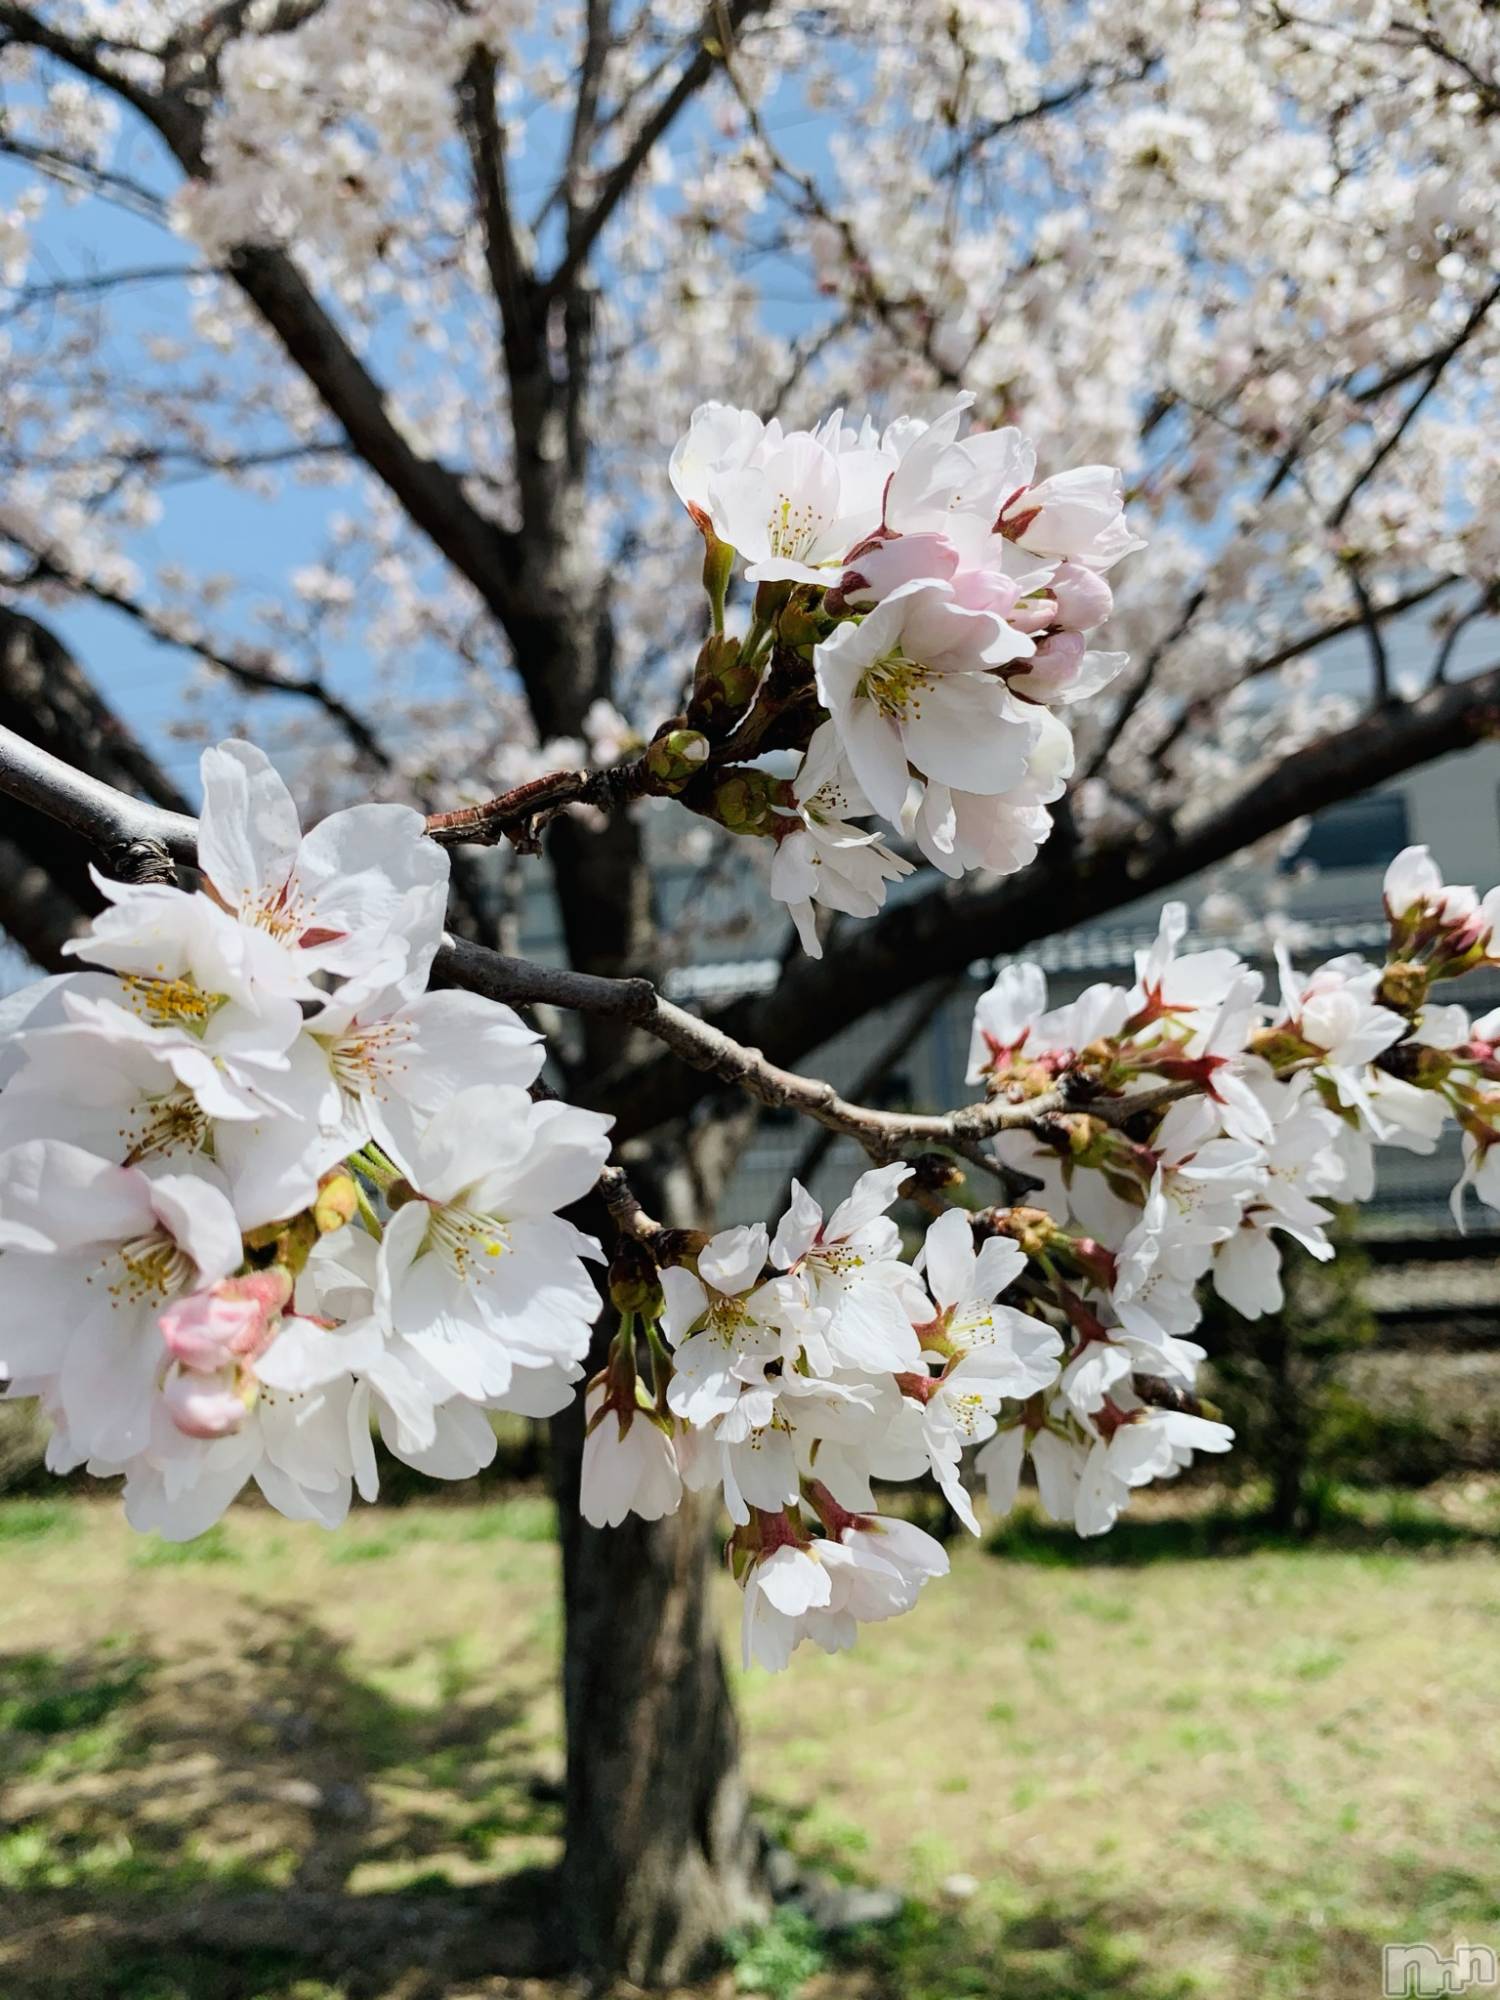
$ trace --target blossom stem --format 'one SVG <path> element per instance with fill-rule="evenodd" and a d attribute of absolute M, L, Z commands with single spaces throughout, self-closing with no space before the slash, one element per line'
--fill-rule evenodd
<path fill-rule="evenodd" d="M 368 1234 L 378 1243 L 383 1239 L 383 1227 L 372 1203 L 362 1184 L 356 1178 L 355 1185 L 358 1214 Z"/>
<path fill-rule="evenodd" d="M 659 1325 L 654 1319 L 646 1318 L 642 1322 L 650 1353 L 652 1381 L 657 1411 L 663 1418 L 668 1415 L 667 1395 L 674 1371 L 671 1353 L 662 1337 Z"/>
<path fill-rule="evenodd" d="M 372 1140 L 348 1156 L 348 1163 L 355 1172 L 369 1181 L 383 1193 L 402 1177 L 400 1171 Z"/>

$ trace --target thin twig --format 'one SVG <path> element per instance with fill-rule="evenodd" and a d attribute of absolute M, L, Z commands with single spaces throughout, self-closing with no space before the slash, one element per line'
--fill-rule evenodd
<path fill-rule="evenodd" d="M 495 845 L 504 837 L 528 833 L 539 820 L 571 804 L 587 804 L 607 811 L 646 794 L 651 780 L 641 759 L 606 769 L 561 770 L 543 774 L 478 804 L 428 815 L 427 834 L 444 847 L 460 844 Z"/>
<path fill-rule="evenodd" d="M 768 0 L 730 0 L 728 5 L 711 9 L 700 31 L 697 47 L 672 86 L 639 127 L 620 159 L 606 174 L 592 206 L 572 220 L 565 254 L 542 288 L 545 302 L 565 296 L 570 290 L 601 233 L 636 182 L 645 161 L 691 99 L 705 86 L 718 64 L 728 56 L 728 42 L 750 19 L 764 10 Z M 582 162 L 572 161 L 569 178 L 576 185 Z"/>
<path fill-rule="evenodd" d="M 853 1096 L 860 1101 L 874 1093 L 890 1070 L 955 991 L 962 974 L 954 974 L 934 982 L 917 996 L 915 1004 L 902 1015 L 897 1027 L 858 1076 L 853 1087 Z M 838 1135 L 826 1125 L 812 1137 L 793 1166 L 773 1212 L 779 1214 L 789 1206 L 793 1181 L 808 1186 Z"/>

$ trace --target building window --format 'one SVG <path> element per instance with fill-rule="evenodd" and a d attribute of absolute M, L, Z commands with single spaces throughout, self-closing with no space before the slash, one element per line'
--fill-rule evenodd
<path fill-rule="evenodd" d="M 1379 792 L 1348 800 L 1315 816 L 1300 846 L 1280 862 L 1281 871 L 1287 874 L 1307 865 L 1322 871 L 1383 868 L 1409 841 L 1407 801 L 1400 792 Z"/>

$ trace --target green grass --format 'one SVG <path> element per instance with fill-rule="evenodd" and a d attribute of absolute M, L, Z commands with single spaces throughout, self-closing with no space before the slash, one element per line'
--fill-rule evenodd
<path fill-rule="evenodd" d="M 1500 1938 L 1500 1758 L 1493 1671 L 1500 1616 L 1493 1494 L 1336 1497 L 1326 1537 L 1289 1544 L 1256 1526 L 1253 1495 L 1180 1503 L 1103 1544 L 1081 1545 L 1024 1513 L 981 1546 L 954 1546 L 954 1577 L 838 1660 L 801 1652 L 787 1677 L 739 1676 L 749 1779 L 770 1830 L 833 1883 L 895 1885 L 906 1899 L 892 1923 L 824 1936 L 792 1908 L 731 1939 L 707 2000 L 1221 2000 L 1361 2000 L 1377 1989 L 1383 1941 Z M 510 1905 L 523 1931 L 552 1893 L 533 1872 L 555 1863 L 560 1845 L 557 1562 L 549 1503 L 526 1493 L 491 1504 L 369 1510 L 332 1538 L 247 1508 L 185 1554 L 131 1537 L 112 1508 L 76 1502 L 0 1502 L 0 1895 L 0 1997 L 12 2000 L 428 2000 L 442 1994 L 564 2000 L 565 1987 L 492 1983 Z"/>
<path fill-rule="evenodd" d="M 726 1942 L 726 1956 L 734 1969 L 734 1988 L 740 1993 L 764 1996 L 764 2000 L 796 2000 L 810 1980 L 824 1969 L 829 1955 L 823 1941 L 810 1919 L 792 1909 L 777 1914 L 772 1920 L 749 1931 L 733 1934 Z"/>
<path fill-rule="evenodd" d="M 238 1561 L 239 1555 L 222 1523 L 187 1542 L 169 1542 L 154 1536 L 142 1538 L 130 1557 L 132 1567 L 145 1569 L 196 1566 Z"/>
<path fill-rule="evenodd" d="M 80 1519 L 77 1503 L 70 1501 L 44 1501 L 13 1500 L 0 1503 L 0 1544 L 38 1540 L 42 1538 L 65 1539 L 79 1531 Z"/>

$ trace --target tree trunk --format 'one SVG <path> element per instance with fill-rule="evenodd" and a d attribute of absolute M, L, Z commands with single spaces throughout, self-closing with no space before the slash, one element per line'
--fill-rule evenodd
<path fill-rule="evenodd" d="M 630 1517 L 619 1529 L 592 1530 L 577 1510 L 584 1424 L 581 1398 L 552 1421 L 552 1461 L 561 1543 L 565 1624 L 563 1681 L 567 1752 L 565 1852 L 560 1912 L 569 1957 L 582 1968 L 645 1983 L 672 1983 L 702 1963 L 727 1930 L 753 1912 L 758 1846 L 738 1770 L 738 1733 L 709 1601 L 714 1522 L 708 1505 L 686 1501 L 677 1515 L 654 1525 Z M 550 826 L 547 839 L 568 961 L 577 969 L 609 975 L 653 971 L 658 946 L 641 827 L 628 815 L 601 829 L 565 813 Z M 610 691 L 608 626 L 583 608 L 601 601 L 597 582 L 579 568 L 575 545 L 560 530 L 555 545 L 541 551 L 529 581 L 538 616 L 527 658 L 539 734 L 579 734 L 588 702 Z M 601 1081 L 632 1060 L 636 1035 L 625 1023 L 585 1016 L 582 1061 L 567 1082 L 570 1101 L 591 1104 Z M 653 1212 L 667 1214 L 647 1167 L 631 1162 L 632 1181 Z M 607 1306 L 596 1328 L 590 1371 L 602 1366 L 613 1325 Z M 704 1219 L 723 1179 L 717 1175 L 704 1206 L 679 1221 Z M 585 1226 L 607 1238 L 602 1215 L 590 1215 Z M 679 1162 L 690 1151 L 686 1140 L 672 1149 Z"/>
<path fill-rule="evenodd" d="M 752 1820 L 739 1763 L 739 1731 L 717 1636 L 712 1589 L 716 1566 L 717 1495 L 686 1495 L 677 1514 L 652 1524 L 630 1516 L 619 1528 L 591 1529 L 577 1510 L 584 1426 L 581 1398 L 552 1422 L 552 1467 L 559 1514 L 565 1621 L 563 1684 L 567 1744 L 566 1841 L 560 1904 L 568 1956 L 583 1968 L 649 1985 L 677 1983 L 701 1969 L 729 1930 L 766 1912 L 763 1838 Z M 664 1146 L 657 1161 L 632 1168 L 633 1183 L 649 1208 L 675 1222 L 710 1218 L 733 1161 L 729 1134 L 745 1135 L 745 1118 L 706 1119 L 694 1134 Z M 596 1329 L 590 1370 L 602 1366 L 615 1321 L 607 1307 Z"/>
<path fill-rule="evenodd" d="M 761 1851 L 738 1766 L 738 1730 L 717 1640 L 709 1589 L 714 1535 L 713 1510 L 691 1495 L 676 1515 L 654 1524 L 630 1518 L 617 1529 L 593 1530 L 579 1516 L 575 1500 L 582 1439 L 581 1406 L 575 1405 L 552 1426 L 560 1513 L 566 1631 L 564 1693 L 567 1733 L 566 1828 L 561 1910 L 570 1957 L 580 1966 L 648 1984 L 673 1984 L 696 1973 L 728 1929 L 764 1910 L 757 1889 Z"/>

